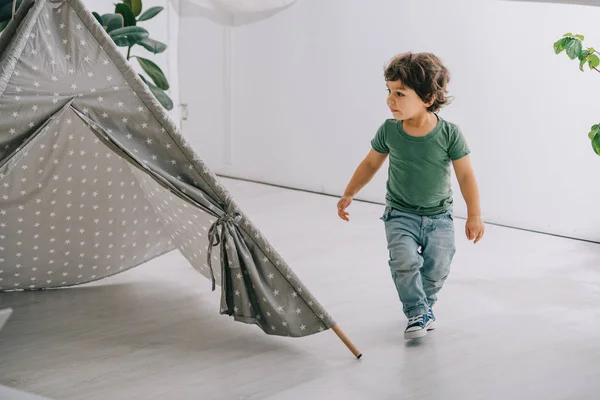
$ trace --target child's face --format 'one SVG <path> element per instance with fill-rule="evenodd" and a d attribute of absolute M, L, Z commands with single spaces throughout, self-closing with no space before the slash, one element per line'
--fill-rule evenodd
<path fill-rule="evenodd" d="M 413 89 L 403 86 L 402 81 L 387 81 L 386 84 L 388 91 L 387 104 L 392 112 L 393 116 L 396 120 L 407 120 L 426 112 L 429 105 L 423 102 L 421 99 Z"/>

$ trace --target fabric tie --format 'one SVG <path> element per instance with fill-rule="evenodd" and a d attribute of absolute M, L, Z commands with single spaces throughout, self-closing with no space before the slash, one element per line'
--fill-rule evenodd
<path fill-rule="evenodd" d="M 210 272 L 212 287 L 212 291 L 214 291 L 216 287 L 216 282 L 212 265 L 212 248 L 220 244 L 224 243 L 223 236 L 226 223 L 232 222 L 237 224 L 241 218 L 241 214 L 235 213 L 233 216 L 226 214 L 217 219 L 212 225 L 208 232 L 209 238 L 209 244 L 207 254 L 207 262 Z M 224 265 L 224 261 L 225 260 L 221 259 L 221 264 Z M 221 235 L 219 235 L 219 226 L 221 229 Z"/>

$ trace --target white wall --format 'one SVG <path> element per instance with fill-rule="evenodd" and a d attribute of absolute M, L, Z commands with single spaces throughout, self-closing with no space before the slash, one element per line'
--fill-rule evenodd
<path fill-rule="evenodd" d="M 230 22 L 228 16 L 205 8 L 184 0 L 180 1 L 179 55 L 180 92 L 181 104 L 188 104 L 188 119 L 182 122 L 182 132 L 190 142 L 196 151 L 215 172 L 220 172 L 219 167 L 224 165 L 230 148 L 227 144 L 228 126 L 231 120 L 229 113 L 228 88 L 229 76 L 227 72 L 228 56 L 226 49 L 228 28 L 223 27 Z"/>
<path fill-rule="evenodd" d="M 385 88 L 381 72 L 385 62 L 396 53 L 409 50 L 435 52 L 443 58 L 452 72 L 451 90 L 456 99 L 441 115 L 461 126 L 469 141 L 481 188 L 484 215 L 487 221 L 599 241 L 600 235 L 599 215 L 594 211 L 600 191 L 597 181 L 600 159 L 592 153 L 586 134 L 590 125 L 600 121 L 596 108 L 597 76 L 578 72 L 576 63 L 553 54 L 552 43 L 566 31 L 585 33 L 590 45 L 600 46 L 600 34 L 597 28 L 600 9 L 588 7 L 484 0 L 470 1 L 435 0 L 424 2 L 389 0 L 370 1 L 368 7 L 363 0 L 300 0 L 296 5 L 268 19 L 233 29 L 233 69 L 231 166 L 223 162 L 224 133 L 223 78 L 221 27 L 203 18 L 203 22 L 183 16 L 181 61 L 182 95 L 188 102 L 194 92 L 197 106 L 189 111 L 199 123 L 189 123 L 197 148 L 217 173 L 340 195 L 356 166 L 369 149 L 369 142 L 380 123 L 389 116 L 385 103 Z M 361 194 L 362 199 L 384 201 L 386 170 L 382 171 Z M 465 205 L 456 187 L 457 215 L 464 215 Z M 183 39 L 191 36 L 196 54 L 183 49 Z"/>

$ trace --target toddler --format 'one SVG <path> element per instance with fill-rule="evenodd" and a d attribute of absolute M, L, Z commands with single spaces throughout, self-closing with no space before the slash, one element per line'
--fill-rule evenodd
<path fill-rule="evenodd" d="M 440 117 L 437 112 L 449 102 L 446 89 L 450 74 L 439 58 L 430 53 L 403 53 L 392 59 L 386 67 L 384 73 L 387 89 L 387 103 L 393 116 L 380 126 L 371 142 L 371 150 L 356 170 L 337 205 L 339 217 L 349 222 L 347 209 L 356 195 L 374 176 L 389 156 L 388 180 L 386 186 L 386 206 L 383 216 L 389 252 L 389 268 L 408 322 L 404 335 L 405 339 L 424 337 L 433 327 L 435 317 L 432 308 L 437 300 L 437 295 L 448 276 L 455 249 L 450 163 L 453 168 L 468 210 L 465 233 L 468 239 L 477 243 L 482 238 L 485 228 L 481 216 L 478 186 L 471 164 L 469 146 L 458 127 Z"/>

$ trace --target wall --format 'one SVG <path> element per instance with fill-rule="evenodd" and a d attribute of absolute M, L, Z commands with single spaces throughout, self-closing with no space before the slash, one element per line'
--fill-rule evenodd
<path fill-rule="evenodd" d="M 231 21 L 228 16 L 185 0 L 181 0 L 179 12 L 179 49 L 180 59 L 179 66 L 181 103 L 187 105 L 189 110 L 187 120 L 182 121 L 182 132 L 205 162 L 217 172 L 221 166 L 225 165 L 230 145 L 226 146 L 231 118 L 229 111 L 230 103 L 228 99 L 229 90 L 227 85 L 230 80 L 227 66 L 230 62 L 227 43 L 231 31 L 224 27 Z"/>
<path fill-rule="evenodd" d="M 600 119 L 596 112 L 596 75 L 578 72 L 576 62 L 553 54 L 552 43 L 567 30 L 586 34 L 589 45 L 600 43 L 597 25 L 600 9 L 590 7 L 483 0 L 475 1 L 454 1 L 434 0 L 425 2 L 378 0 L 365 7 L 362 0 L 301 0 L 294 6 L 266 20 L 234 28 L 232 44 L 232 111 L 231 166 L 224 162 L 223 94 L 218 87 L 223 84 L 222 42 L 219 38 L 220 27 L 182 17 L 181 36 L 195 35 L 196 54 L 182 53 L 181 76 L 186 82 L 183 89 L 200 97 L 192 112 L 203 122 L 193 126 L 197 148 L 218 173 L 337 195 L 341 194 L 356 166 L 369 150 L 369 142 L 380 123 L 390 116 L 385 106 L 385 88 L 382 76 L 383 64 L 400 51 L 433 51 L 442 57 L 452 72 L 451 91 L 456 101 L 441 114 L 459 125 L 469 140 L 481 190 L 486 221 L 600 241 L 599 217 L 594 212 L 600 189 L 596 177 L 600 167 L 600 157 L 593 155 L 586 135 L 589 127 Z M 384 200 L 386 173 L 384 169 L 358 197 L 373 201 Z M 455 184 L 456 215 L 464 215 L 465 205 Z"/>
<path fill-rule="evenodd" d="M 555 3 L 572 4 L 591 5 L 596 6 L 600 6 L 600 0 L 503 0 L 506 1 L 517 1 L 536 2 Z"/>

